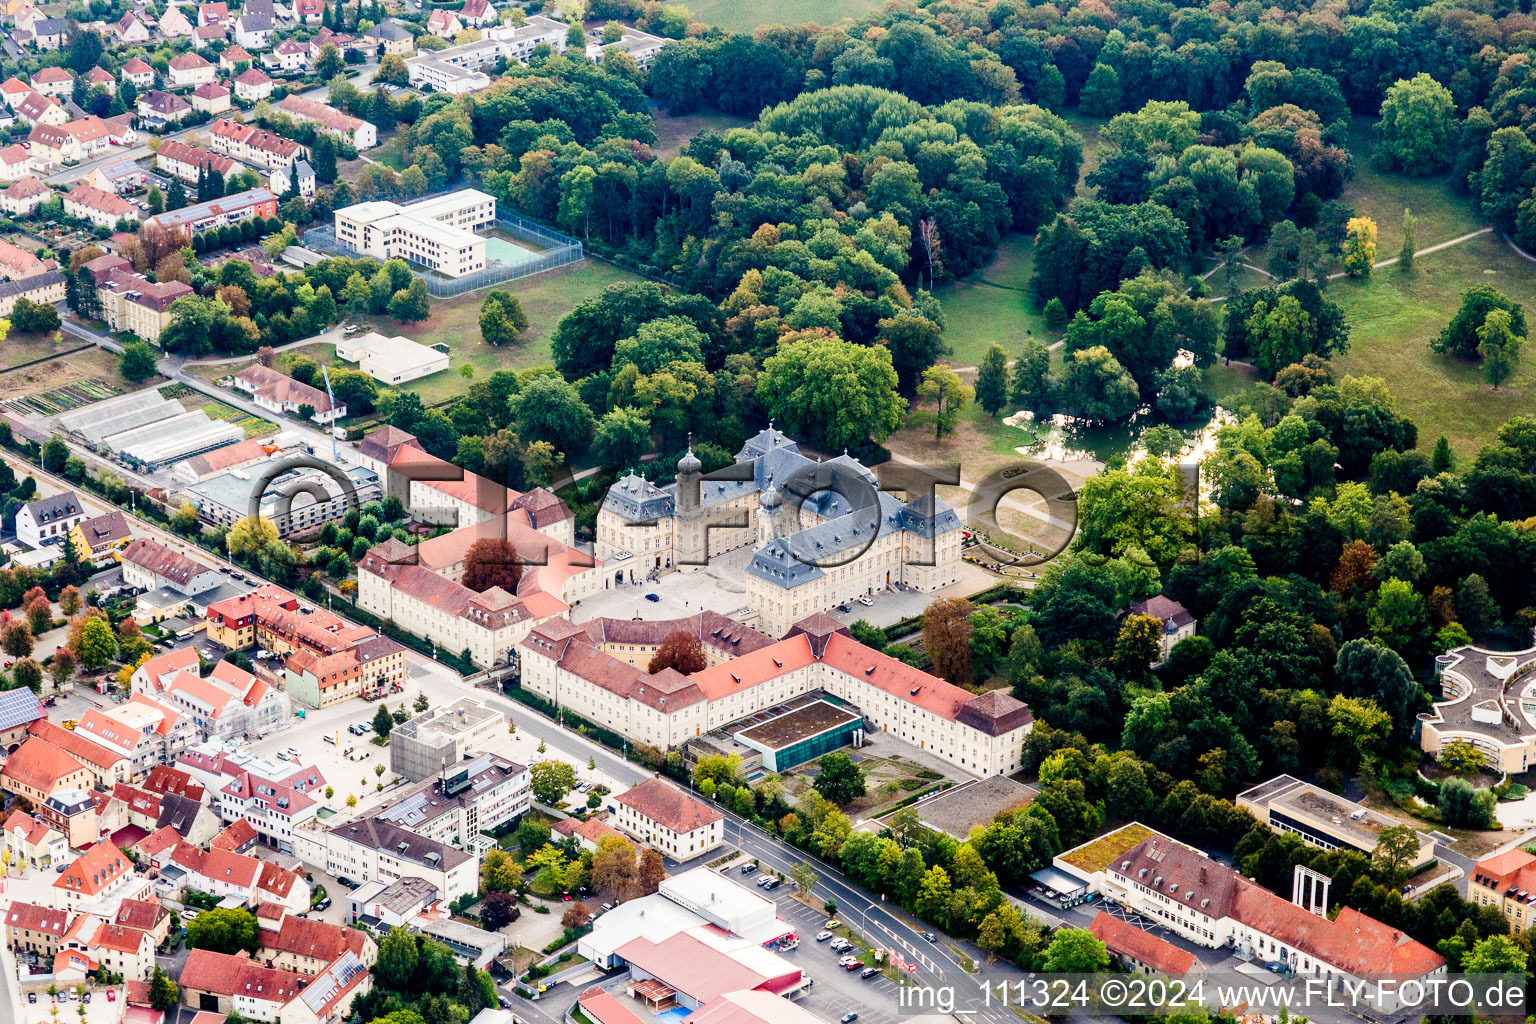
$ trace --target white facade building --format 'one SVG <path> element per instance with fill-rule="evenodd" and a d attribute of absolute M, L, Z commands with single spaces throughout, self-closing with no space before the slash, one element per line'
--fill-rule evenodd
<path fill-rule="evenodd" d="M 492 228 L 496 220 L 496 198 L 474 189 L 464 189 L 452 194 L 404 206 L 387 201 L 364 202 L 334 212 L 336 240 L 364 254 L 384 260 L 400 258 L 455 278 L 486 268 L 486 240 L 475 232 Z"/>

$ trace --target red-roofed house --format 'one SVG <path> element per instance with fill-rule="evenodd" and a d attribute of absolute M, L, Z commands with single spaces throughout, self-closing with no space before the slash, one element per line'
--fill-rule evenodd
<path fill-rule="evenodd" d="M 123 891 L 137 876 L 132 864 L 111 841 L 102 840 L 75 859 L 54 882 L 53 887 L 62 897 L 66 907 L 76 910 Z"/>
<path fill-rule="evenodd" d="M 222 1015 L 233 1013 L 255 1020 L 289 1023 L 285 1009 L 297 999 L 307 980 L 299 975 L 259 965 L 246 954 L 233 955 L 202 949 L 192 949 L 178 980 L 183 1005 L 196 1009 L 216 1011 Z"/>
<path fill-rule="evenodd" d="M 68 752 L 33 735 L 8 757 L 0 771 L 0 788 L 39 805 L 56 792 L 67 789 L 90 789 L 94 781 L 92 773 Z M 46 719 L 32 725 L 47 724 Z"/>
<path fill-rule="evenodd" d="M 144 88 L 152 85 L 154 81 L 154 70 L 149 64 L 140 58 L 134 57 L 125 62 L 120 71 L 121 76 L 126 80 L 131 82 L 138 88 Z"/>
<path fill-rule="evenodd" d="M 617 808 L 614 825 L 676 861 L 685 861 L 718 847 L 723 841 L 724 814 L 657 776 L 653 776 L 612 799 Z"/>
<path fill-rule="evenodd" d="M 358 957 L 363 964 L 370 967 L 377 961 L 377 944 L 369 935 L 354 928 L 284 914 L 276 930 L 264 927 L 258 932 L 261 946 L 257 953 L 269 966 L 309 977 L 318 976 L 329 965 L 349 951 Z"/>
<path fill-rule="evenodd" d="M 13 950 L 31 952 L 51 957 L 59 951 L 61 941 L 69 926 L 71 916 L 67 911 L 45 907 L 17 900 L 11 902 L 4 915 L 4 936 L 6 945 Z"/>
<path fill-rule="evenodd" d="M 4 848 L 10 852 L 13 869 L 22 870 L 28 867 L 43 871 L 52 870 L 55 865 L 68 860 L 68 846 L 65 836 L 47 823 L 19 810 L 14 810 L 4 823 Z"/>
<path fill-rule="evenodd" d="M 555 823 L 551 829 L 556 833 L 565 837 L 575 836 L 582 848 L 595 851 L 604 839 L 612 837 L 624 838 L 622 833 L 603 822 L 593 818 L 580 819 L 572 818 L 564 818 Z"/>
<path fill-rule="evenodd" d="M 1154 935 L 1149 931 L 1100 910 L 1090 925 L 1088 930 L 1106 946 L 1110 952 L 1131 968 L 1146 973 L 1159 973 L 1174 977 L 1180 977 L 1203 966 L 1192 953 Z"/>
<path fill-rule="evenodd" d="M 1468 898 L 1478 905 L 1495 907 L 1510 924 L 1511 931 L 1517 935 L 1536 924 L 1536 864 L 1536 857 L 1522 849 L 1514 849 L 1478 862 L 1469 880 Z"/>
<path fill-rule="evenodd" d="M 106 790 L 119 782 L 127 781 L 133 773 L 130 759 L 48 720 L 42 719 L 32 723 L 28 730 L 32 736 L 64 751 L 86 768 L 91 777 L 87 785 L 72 787 L 90 789 L 93 785 Z"/>
<path fill-rule="evenodd" d="M 169 64 L 169 80 L 173 88 L 193 88 L 199 85 L 213 82 L 216 74 L 216 68 L 212 63 L 196 53 L 184 53 L 172 58 Z"/>
<path fill-rule="evenodd" d="M 108 970 L 122 975 L 125 980 L 147 980 L 154 969 L 156 944 L 151 932 L 114 923 L 102 923 L 86 948 L 92 957 Z"/>

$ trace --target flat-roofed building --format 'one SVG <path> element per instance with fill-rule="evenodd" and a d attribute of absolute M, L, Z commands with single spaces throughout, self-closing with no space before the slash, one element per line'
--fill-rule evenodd
<path fill-rule="evenodd" d="M 362 466 L 354 466 L 344 472 L 349 484 L 345 487 L 327 472 L 311 468 L 288 469 L 269 482 L 260 499 L 260 515 L 273 523 L 281 537 L 317 528 L 326 522 L 338 521 L 350 510 L 381 496 L 377 475 Z M 193 503 L 203 521 L 213 525 L 228 528 L 250 515 L 252 489 L 262 473 L 239 468 L 203 480 L 180 491 L 177 498 Z M 328 496 L 324 501 L 318 497 L 322 491 Z"/>
<path fill-rule="evenodd" d="M 398 726 L 391 732 L 390 755 L 392 771 L 414 782 L 436 776 L 443 770 L 464 760 L 467 755 L 488 748 L 505 730 L 505 718 L 501 712 L 469 697 L 461 697 L 448 705 L 428 710 Z"/>
<path fill-rule="evenodd" d="M 481 753 L 468 760 L 442 768 L 437 776 L 407 790 L 376 815 L 437 841 L 467 849 L 491 845 L 480 833 L 492 832 L 526 814 L 531 806 L 530 777 L 528 767 L 491 753 Z"/>
<path fill-rule="evenodd" d="M 1536 647 L 1503 653 L 1467 644 L 1436 657 L 1435 672 L 1445 696 L 1427 713 L 1418 715 L 1422 751 L 1432 756 L 1438 756 L 1449 744 L 1462 744 L 1476 751 L 1492 770 L 1509 774 L 1522 773 L 1536 763 Z"/>
<path fill-rule="evenodd" d="M 1382 831 L 1402 823 L 1354 802 L 1288 775 L 1281 775 L 1241 793 L 1236 798 L 1237 805 L 1250 811 L 1258 820 L 1277 832 L 1297 835 L 1309 844 L 1325 849 L 1350 849 L 1370 856 L 1374 853 Z M 1419 848 L 1402 867 L 1411 875 L 1430 865 L 1436 858 L 1436 841 L 1418 832 Z"/>
<path fill-rule="evenodd" d="M 359 369 L 382 383 L 393 385 L 417 379 L 449 369 L 449 353 L 420 344 L 402 336 L 387 337 L 372 331 L 339 340 L 336 344 L 337 358 L 358 364 Z"/>
<path fill-rule="evenodd" d="M 404 206 L 383 200 L 361 203 L 335 211 L 334 220 L 337 241 L 358 251 L 384 260 L 401 258 L 454 278 L 484 269 L 487 265 L 485 239 L 476 233 L 494 226 L 496 218 L 496 198 L 474 189 L 465 189 L 448 195 Z"/>

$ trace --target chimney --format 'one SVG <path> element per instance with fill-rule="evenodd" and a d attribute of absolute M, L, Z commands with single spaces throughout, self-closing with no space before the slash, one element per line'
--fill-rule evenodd
<path fill-rule="evenodd" d="M 1208 872 L 1206 867 L 1202 866 L 1199 871 L 1199 883 L 1203 886 L 1207 884 L 1208 880 Z"/>

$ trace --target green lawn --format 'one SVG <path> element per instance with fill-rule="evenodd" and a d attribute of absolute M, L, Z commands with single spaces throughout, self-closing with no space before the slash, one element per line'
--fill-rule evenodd
<path fill-rule="evenodd" d="M 652 149 L 658 157 L 667 158 L 677 155 L 683 146 L 696 135 L 708 129 L 722 134 L 732 128 L 745 126 L 752 123 L 750 118 L 710 111 L 674 116 L 653 105 L 650 111 L 654 120 L 654 127 L 658 140 Z"/>
<path fill-rule="evenodd" d="M 993 258 L 979 271 L 960 281 L 941 284 L 936 290 L 945 314 L 945 340 L 952 349 L 948 361 L 957 366 L 976 366 L 993 343 L 1000 344 L 1011 359 L 1017 355 L 1025 338 L 1032 334 L 1050 344 L 1060 336 L 1046 330 L 1043 319 L 1029 308 L 1027 288 L 1032 271 L 1033 236 L 1013 234 L 1006 237 Z"/>
<path fill-rule="evenodd" d="M 476 379 L 502 368 L 520 369 L 550 363 L 550 338 L 559 320 L 581 302 L 614 283 L 642 280 L 635 275 L 592 258 L 559 270 L 540 274 L 499 287 L 517 296 L 530 320 L 530 327 L 515 344 L 499 348 L 484 343 L 477 324 L 486 289 L 451 299 L 433 299 L 430 319 L 410 326 L 386 317 L 359 318 L 386 335 L 402 334 L 423 345 L 447 344 L 451 351 L 450 370 L 404 385 L 402 390 L 417 393 L 428 406 L 447 401 L 465 390 L 467 382 L 461 375 L 461 366 L 472 365 Z"/>
<path fill-rule="evenodd" d="M 1536 368 L 1529 356 L 1513 379 L 1495 391 L 1482 381 L 1478 365 L 1433 354 L 1427 344 L 1449 321 L 1466 289 L 1478 283 L 1490 284 L 1536 313 L 1536 277 L 1532 266 L 1492 235 L 1485 235 L 1419 259 L 1410 274 L 1400 274 L 1393 268 L 1380 269 L 1366 282 L 1343 280 L 1332 282 L 1327 294 L 1344 308 L 1350 328 L 1350 350 L 1332 360 L 1341 373 L 1377 376 L 1386 380 L 1402 411 L 1418 423 L 1420 447 L 1428 451 L 1443 433 L 1459 455 L 1468 456 L 1492 439 L 1498 427 L 1512 416 L 1531 414 Z"/>
<path fill-rule="evenodd" d="M 1378 260 L 1396 257 L 1401 246 L 1403 209 L 1410 208 L 1417 220 L 1416 247 L 1420 249 L 1464 235 L 1487 226 L 1477 212 L 1470 197 L 1453 192 L 1446 177 L 1414 178 L 1377 171 L 1370 160 L 1373 147 L 1372 118 L 1355 118 L 1351 125 L 1350 150 L 1354 158 L 1355 176 L 1345 191 L 1341 200 L 1355 209 L 1357 215 L 1374 219 L 1378 226 Z M 1435 259 L 1440 254 L 1431 254 L 1427 259 Z"/>
<path fill-rule="evenodd" d="M 845 18 L 859 18 L 880 8 L 883 0 L 781 0 L 765 9 L 737 0 L 693 0 L 686 6 L 699 21 L 735 32 L 749 34 L 761 24 L 799 25 L 812 22 L 823 25 L 832 25 Z"/>

